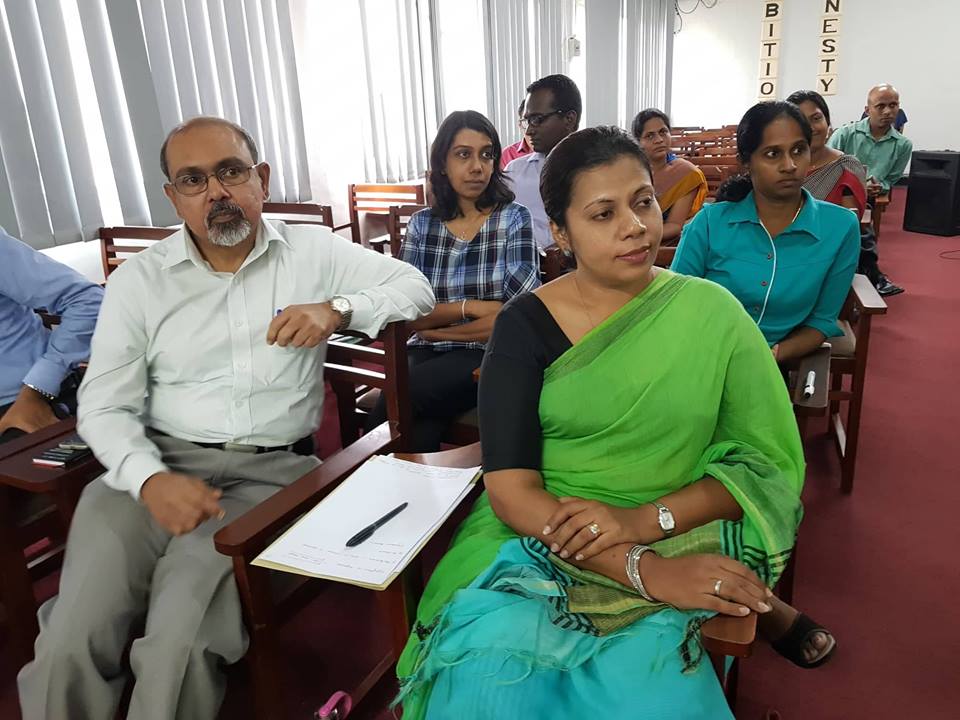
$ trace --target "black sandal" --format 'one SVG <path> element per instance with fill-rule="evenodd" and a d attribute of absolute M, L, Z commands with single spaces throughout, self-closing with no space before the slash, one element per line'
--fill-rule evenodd
<path fill-rule="evenodd" d="M 777 641 L 771 643 L 772 647 L 781 655 L 802 669 L 813 669 L 821 666 L 831 658 L 837 646 L 836 640 L 829 630 L 821 626 L 804 613 L 799 613 L 790 627 Z M 812 635 L 818 632 L 824 633 L 829 640 L 828 645 L 817 658 L 811 661 L 806 660 L 803 651 L 804 646 L 807 645 Z"/>

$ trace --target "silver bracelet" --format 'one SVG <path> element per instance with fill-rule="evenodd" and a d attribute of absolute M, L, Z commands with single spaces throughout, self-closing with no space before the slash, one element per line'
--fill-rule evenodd
<path fill-rule="evenodd" d="M 465 304 L 468 300 L 464 299 L 461 304 L 461 318 L 464 322 L 466 320 L 465 309 Z"/>
<path fill-rule="evenodd" d="M 657 601 L 647 591 L 643 583 L 639 570 L 639 561 L 643 554 L 648 551 L 653 551 L 651 547 L 639 544 L 633 546 L 627 554 L 626 559 L 626 573 L 630 581 L 634 588 L 641 597 L 649 602 L 656 603 Z"/>
<path fill-rule="evenodd" d="M 41 389 L 29 383 L 23 383 L 24 386 L 34 391 L 40 395 L 45 399 L 50 402 L 56 401 L 56 396 Z"/>

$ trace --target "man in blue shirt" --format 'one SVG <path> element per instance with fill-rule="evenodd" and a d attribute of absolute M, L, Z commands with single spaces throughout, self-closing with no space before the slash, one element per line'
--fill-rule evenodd
<path fill-rule="evenodd" d="M 90 343 L 103 295 L 101 288 L 78 273 L 10 236 L 0 228 L 0 442 L 43 428 L 58 421 L 54 408 L 61 400 L 61 385 L 74 368 L 89 357 Z M 60 317 L 60 323 L 51 331 L 45 327 L 35 308 L 42 308 Z"/>

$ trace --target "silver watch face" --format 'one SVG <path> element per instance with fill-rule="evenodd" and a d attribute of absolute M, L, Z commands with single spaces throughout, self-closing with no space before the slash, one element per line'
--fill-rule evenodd
<path fill-rule="evenodd" d="M 332 298 L 330 302 L 331 308 L 342 315 L 344 315 L 351 311 L 351 306 L 349 301 L 345 298 L 337 296 Z"/>
<path fill-rule="evenodd" d="M 666 509 L 660 509 L 659 514 L 659 523 L 662 529 L 669 532 L 675 528 L 675 521 L 671 512 Z"/>

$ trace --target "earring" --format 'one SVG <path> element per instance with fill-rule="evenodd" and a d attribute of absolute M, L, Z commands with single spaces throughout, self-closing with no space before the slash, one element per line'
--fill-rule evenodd
<path fill-rule="evenodd" d="M 564 249 L 561 250 L 561 251 L 564 257 L 568 258 L 572 258 L 574 256 L 573 255 L 572 251 L 568 248 Z"/>

